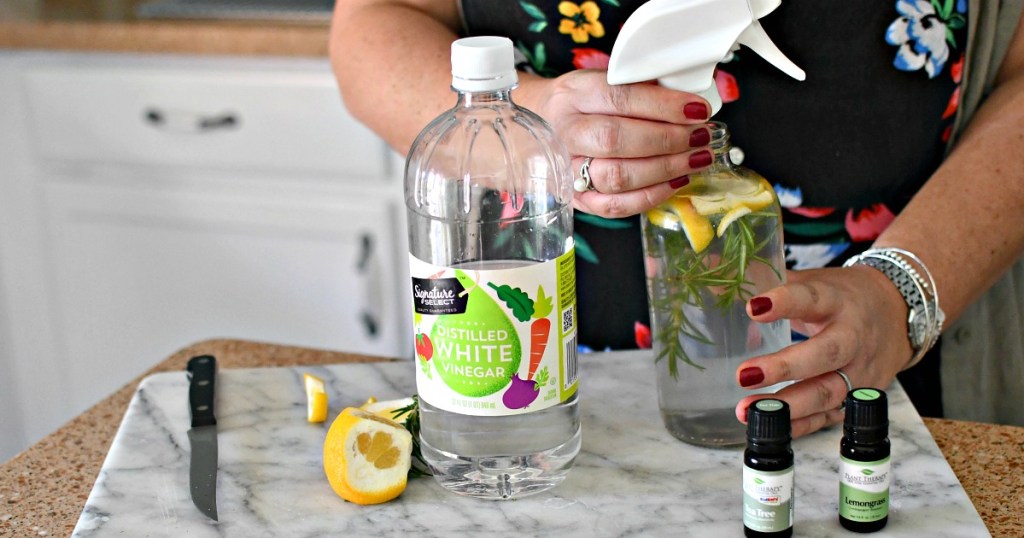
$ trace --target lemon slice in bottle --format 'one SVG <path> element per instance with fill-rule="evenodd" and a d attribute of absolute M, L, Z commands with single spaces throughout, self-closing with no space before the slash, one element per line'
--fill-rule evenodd
<path fill-rule="evenodd" d="M 697 213 L 704 216 L 726 213 L 741 206 L 745 206 L 753 212 L 769 206 L 774 200 L 774 190 L 768 182 L 762 179 L 756 183 L 737 180 L 724 180 L 716 182 L 714 191 L 707 191 L 691 194 L 691 201 Z"/>
<path fill-rule="evenodd" d="M 723 216 L 718 225 L 716 233 L 717 237 L 722 237 L 729 225 L 736 221 L 738 219 L 753 212 L 751 208 L 745 205 L 740 205 L 730 210 Z"/>
<path fill-rule="evenodd" d="M 714 230 L 710 221 L 696 211 L 690 197 L 677 195 L 669 200 L 668 205 L 678 218 L 685 234 L 691 246 L 696 253 L 702 252 L 710 244 L 714 237 Z"/>

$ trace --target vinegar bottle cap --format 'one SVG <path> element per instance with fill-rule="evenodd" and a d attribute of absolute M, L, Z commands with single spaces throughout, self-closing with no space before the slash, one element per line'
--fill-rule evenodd
<path fill-rule="evenodd" d="M 499 90 L 514 87 L 518 81 L 514 60 L 513 43 L 507 37 L 481 36 L 459 39 L 453 42 L 451 47 L 452 85 L 455 90 L 474 92 Z"/>

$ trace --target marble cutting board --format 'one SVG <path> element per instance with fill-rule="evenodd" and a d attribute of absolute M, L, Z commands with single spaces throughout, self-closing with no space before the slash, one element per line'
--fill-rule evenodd
<path fill-rule="evenodd" d="M 527 535 L 531 536 L 742 536 L 740 483 L 742 451 L 700 449 L 675 440 L 662 428 L 653 390 L 650 352 L 636 351 L 584 355 L 581 359 L 584 442 L 576 465 L 564 483 L 554 490 L 515 501 L 493 502 L 460 497 L 444 491 L 429 477 L 414 479 L 398 501 L 369 507 L 352 505 L 335 496 L 324 477 L 321 462 L 322 443 L 329 423 L 345 405 L 360 405 L 370 395 L 384 400 L 409 395 L 415 385 L 413 363 L 358 364 L 315 367 L 220 370 L 217 389 L 220 465 L 218 481 L 219 522 L 210 521 L 193 506 L 188 494 L 187 383 L 185 372 L 160 373 L 146 378 L 133 398 L 75 530 L 73 536 L 226 536 L 230 537 Z M 894 385 L 889 392 L 894 481 L 891 490 L 891 512 L 888 526 L 874 536 L 989 536 L 984 524 L 902 389 Z M 852 536 L 837 523 L 838 427 L 796 441 L 795 536 Z M 306 423 L 302 372 L 316 373 L 327 381 L 331 408 L 327 425 Z"/>

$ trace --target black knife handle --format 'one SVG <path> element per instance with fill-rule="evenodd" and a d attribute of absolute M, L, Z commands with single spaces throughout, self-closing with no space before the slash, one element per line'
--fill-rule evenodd
<path fill-rule="evenodd" d="M 187 374 L 190 381 L 189 392 L 189 405 L 192 427 L 216 425 L 214 408 L 216 366 L 216 359 L 209 355 L 201 355 L 188 360 Z"/>

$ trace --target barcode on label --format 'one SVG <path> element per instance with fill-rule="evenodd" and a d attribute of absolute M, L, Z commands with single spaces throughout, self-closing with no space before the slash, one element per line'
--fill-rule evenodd
<path fill-rule="evenodd" d="M 562 333 L 565 334 L 573 330 L 575 326 L 574 314 L 575 310 L 575 305 L 569 305 L 571 306 L 562 312 Z"/>
<path fill-rule="evenodd" d="M 574 333 L 564 341 L 564 350 L 563 359 L 564 365 L 563 390 L 568 390 L 576 381 L 578 377 L 578 350 L 576 334 Z"/>

